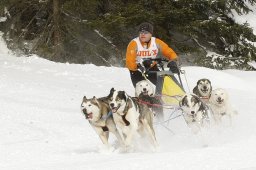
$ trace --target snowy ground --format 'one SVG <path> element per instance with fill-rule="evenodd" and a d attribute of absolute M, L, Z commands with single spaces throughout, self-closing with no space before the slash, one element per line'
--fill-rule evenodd
<path fill-rule="evenodd" d="M 206 138 L 207 148 L 198 137 L 191 134 L 181 117 L 170 122 L 171 132 L 160 126 L 155 126 L 160 149 L 156 152 L 150 152 L 148 148 L 138 143 L 139 147 L 132 153 L 120 153 L 116 151 L 110 153 L 102 152 L 101 142 L 80 111 L 80 104 L 83 96 L 91 97 L 95 95 L 99 97 L 107 95 L 111 87 L 126 90 L 131 96 L 134 92 L 127 69 L 117 68 L 97 67 L 93 65 L 79 65 L 54 63 L 37 57 L 15 57 L 10 54 L 2 40 L 0 40 L 0 166 L 0 170 L 76 170 L 103 169 L 116 170 L 123 169 L 136 170 L 142 169 L 205 170 L 256 170 L 256 164 L 256 89 L 256 72 L 251 72 L 232 70 L 218 71 L 200 67 L 184 67 L 191 91 L 198 79 L 207 77 L 211 80 L 214 88 L 221 87 L 227 89 L 230 94 L 232 104 L 239 114 L 234 121 L 233 127 L 214 127 L 208 133 Z M 113 136 L 110 140 L 111 144 L 116 144 Z"/>

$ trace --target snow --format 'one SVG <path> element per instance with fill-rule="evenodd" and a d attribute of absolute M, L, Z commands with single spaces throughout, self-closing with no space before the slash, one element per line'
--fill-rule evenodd
<path fill-rule="evenodd" d="M 17 170 L 68 170 L 72 169 L 79 170 L 96 170 L 108 169 L 114 170 L 125 169 L 134 170 L 144 169 L 207 170 L 256 170 L 256 164 L 256 117 L 255 113 L 256 107 L 256 71 L 223 70 L 219 71 L 202 67 L 184 67 L 188 84 L 187 91 L 192 90 L 199 78 L 209 78 L 214 88 L 220 87 L 224 88 L 229 92 L 232 105 L 240 113 L 235 117 L 233 127 L 217 127 L 210 129 L 203 142 L 199 136 L 191 134 L 182 117 L 177 118 L 171 121 L 169 127 L 172 132 L 159 125 L 155 125 L 157 138 L 160 146 L 155 153 L 138 141 L 136 150 L 131 153 L 120 153 L 117 148 L 112 152 L 105 151 L 98 137 L 80 111 L 81 100 L 85 94 L 89 98 L 94 96 L 99 97 L 107 95 L 112 87 L 125 90 L 128 94 L 133 96 L 134 92 L 127 69 L 114 67 L 99 67 L 88 64 L 84 65 L 55 63 L 35 56 L 27 57 L 15 57 L 6 47 L 6 45 L 1 38 L 0 43 L 0 163 L 0 169 Z M 110 143 L 115 146 L 115 138 L 110 135 Z M 182 76 L 183 81 L 186 85 L 185 77 Z"/>
<path fill-rule="evenodd" d="M 6 17 L 0 17 L 0 22 L 4 22 L 8 19 Z"/>
<path fill-rule="evenodd" d="M 254 4 L 253 6 L 248 2 L 246 2 L 246 3 L 250 10 L 251 8 L 252 12 L 250 12 L 247 14 L 240 15 L 234 10 L 232 10 L 233 17 L 237 23 L 241 24 L 245 23 L 249 23 L 251 28 L 253 29 L 254 34 L 256 34 L 256 24 L 255 20 L 256 14 L 256 9 Z"/>
<path fill-rule="evenodd" d="M 255 69 L 256 69 L 256 61 L 251 61 L 253 62 L 249 62 L 248 64 Z"/>

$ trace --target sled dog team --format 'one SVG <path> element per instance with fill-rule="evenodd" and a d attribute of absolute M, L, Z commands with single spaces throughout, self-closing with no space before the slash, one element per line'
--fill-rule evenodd
<path fill-rule="evenodd" d="M 81 109 L 91 125 L 99 136 L 102 141 L 104 145 L 109 146 L 108 140 L 109 132 L 111 132 L 115 135 L 118 140 L 120 145 L 127 149 L 131 148 L 133 139 L 137 133 L 148 138 L 151 144 L 155 147 L 158 145 L 156 140 L 155 133 L 153 126 L 153 114 L 147 105 L 140 103 L 138 98 L 132 97 L 128 95 L 125 91 L 118 91 L 112 88 L 108 96 L 102 98 L 98 98 L 94 97 L 92 99 L 88 99 L 84 97 L 81 105 Z"/>
<path fill-rule="evenodd" d="M 154 116 L 158 117 L 163 121 L 163 112 L 162 107 L 159 107 L 161 101 L 155 97 L 155 90 L 148 80 L 142 80 L 136 84 L 135 93 L 135 97 L 131 97 L 124 91 L 119 91 L 112 88 L 109 93 L 108 96 L 99 98 L 94 97 L 88 100 L 84 95 L 81 106 L 82 112 L 93 128 L 99 136 L 104 145 L 109 146 L 108 140 L 109 132 L 113 133 L 122 147 L 128 149 L 132 146 L 133 139 L 137 133 L 141 136 L 147 138 L 155 149 L 158 145 L 155 134 L 153 123 Z M 227 91 L 219 88 L 212 91 L 212 86 L 210 80 L 206 79 L 199 79 L 193 90 L 193 94 L 185 94 L 181 99 L 179 103 L 180 107 L 182 110 L 184 118 L 187 124 L 191 129 L 195 133 L 199 132 L 202 127 L 209 125 L 209 120 L 211 116 L 217 124 L 221 123 L 223 117 L 228 117 L 231 125 L 233 116 L 236 112 L 231 107 L 229 103 Z"/>
<path fill-rule="evenodd" d="M 193 89 L 193 94 L 185 94 L 182 98 L 180 102 L 180 106 L 183 112 L 184 119 L 193 132 L 195 133 L 199 132 L 202 127 L 209 126 L 209 124 L 212 119 L 217 124 L 221 124 L 224 119 L 228 119 L 228 125 L 232 125 L 232 120 L 233 116 L 238 113 L 231 107 L 229 100 L 228 94 L 226 90 L 221 88 L 212 89 L 211 81 L 208 79 L 201 79 L 197 81 L 197 85 Z"/>

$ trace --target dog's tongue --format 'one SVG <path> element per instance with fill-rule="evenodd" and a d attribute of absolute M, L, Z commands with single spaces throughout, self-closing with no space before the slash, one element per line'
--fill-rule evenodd
<path fill-rule="evenodd" d="M 88 113 L 86 117 L 86 119 L 92 119 L 93 118 L 93 114 L 92 113 Z"/>
<path fill-rule="evenodd" d="M 115 108 L 110 109 L 112 110 L 112 113 L 115 113 L 117 110 L 116 106 Z"/>
<path fill-rule="evenodd" d="M 203 93 L 205 93 L 209 90 L 206 89 L 201 90 Z"/>

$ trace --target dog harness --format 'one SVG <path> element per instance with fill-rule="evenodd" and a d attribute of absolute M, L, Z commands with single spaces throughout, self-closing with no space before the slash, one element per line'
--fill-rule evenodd
<path fill-rule="evenodd" d="M 100 118 L 97 122 L 100 121 L 104 121 L 106 125 L 106 120 L 111 116 L 113 115 L 111 114 L 113 114 L 110 110 L 107 115 L 103 115 L 103 113 Z M 101 128 L 103 128 L 101 129 L 105 132 L 110 130 L 109 129 L 105 124 L 105 126 L 97 126 L 95 123 L 94 125 Z"/>
<path fill-rule="evenodd" d="M 105 127 L 102 127 L 102 129 L 105 133 L 105 131 L 109 131 L 108 127 L 107 126 L 103 126 Z"/>
<path fill-rule="evenodd" d="M 131 106 L 130 102 L 131 104 L 133 102 L 136 108 L 134 109 L 138 110 L 139 106 L 138 108 L 138 105 L 136 105 L 135 98 L 128 97 L 128 100 L 131 100 L 129 101 L 127 101 L 124 111 L 123 110 L 124 115 L 122 115 L 122 119 L 127 127 L 128 125 L 129 127 L 130 123 L 125 117 L 128 111 Z"/>

